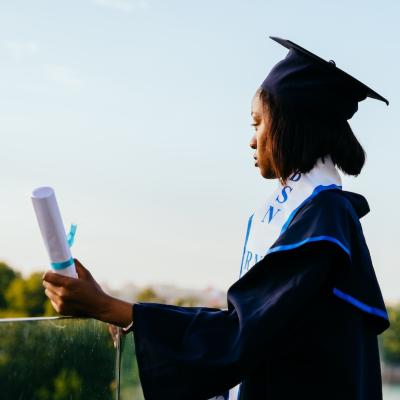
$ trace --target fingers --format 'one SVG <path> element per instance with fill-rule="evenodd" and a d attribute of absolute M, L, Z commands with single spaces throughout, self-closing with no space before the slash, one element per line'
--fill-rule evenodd
<path fill-rule="evenodd" d="M 54 272 L 48 271 L 47 270 L 43 276 L 43 280 L 48 282 L 56 286 L 58 286 L 69 287 L 74 279 Z"/>
<path fill-rule="evenodd" d="M 50 300 L 55 310 L 59 313 L 64 315 L 85 316 L 96 315 L 96 311 L 100 300 L 105 294 L 87 269 L 76 259 L 74 260 L 79 279 L 72 278 L 48 271 L 43 275 L 43 285 L 45 289 L 45 294 Z"/>
<path fill-rule="evenodd" d="M 42 281 L 44 282 L 42 283 L 45 288 L 45 292 L 47 296 L 47 294 L 46 289 L 49 293 L 50 293 L 54 296 L 56 296 L 61 299 L 66 300 L 67 300 L 73 297 L 69 290 L 61 286 L 56 286 L 46 281 Z"/>
<path fill-rule="evenodd" d="M 49 298 L 53 305 L 54 307 L 54 303 L 59 303 L 59 299 L 60 299 L 58 295 L 50 290 L 51 289 L 46 288 L 45 291 L 46 296 Z"/>
<path fill-rule="evenodd" d="M 56 301 L 50 300 L 51 303 L 56 312 L 62 314 L 61 311 L 60 306 L 59 308 L 58 303 L 54 302 Z"/>
<path fill-rule="evenodd" d="M 63 300 L 54 292 L 47 288 L 46 287 L 45 292 L 46 296 L 49 298 L 52 305 L 56 312 L 61 313 L 59 314 L 66 315 L 67 313 Z"/>
<path fill-rule="evenodd" d="M 49 299 L 54 309 L 59 313 L 63 315 L 67 315 L 82 316 L 86 315 L 81 309 L 80 300 L 82 296 L 82 293 L 85 293 L 84 288 L 89 284 L 83 280 L 67 277 L 51 271 L 47 271 L 43 276 L 43 281 L 42 283 L 45 289 L 45 294 Z M 88 280 L 84 277 L 91 276 L 90 273 L 81 265 L 79 261 L 75 260 L 79 277 Z"/>
<path fill-rule="evenodd" d="M 52 290 L 48 287 L 46 287 L 45 292 L 46 295 L 49 299 L 53 307 L 59 314 L 64 315 L 74 316 L 81 317 L 88 316 L 86 313 L 79 309 L 79 307 L 72 301 L 67 296 L 63 295 L 60 296 L 58 292 Z M 60 290 L 64 289 L 61 286 L 59 289 Z"/>

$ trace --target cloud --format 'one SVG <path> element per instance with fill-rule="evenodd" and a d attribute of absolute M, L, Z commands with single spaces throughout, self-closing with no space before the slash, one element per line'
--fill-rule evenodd
<path fill-rule="evenodd" d="M 77 77 L 71 69 L 71 68 L 65 65 L 59 64 L 49 64 L 45 66 L 45 70 L 46 74 L 50 80 L 59 84 L 72 88 L 79 88 L 82 84 L 82 80 Z"/>
<path fill-rule="evenodd" d="M 136 8 L 145 9 L 148 5 L 147 0 L 92 0 L 94 4 L 104 7 L 116 9 L 125 12 L 131 12 Z"/>
<path fill-rule="evenodd" d="M 18 60 L 22 60 L 37 53 L 39 47 L 37 43 L 32 41 L 14 41 L 6 40 L 2 42 L 2 46 L 14 59 Z"/>

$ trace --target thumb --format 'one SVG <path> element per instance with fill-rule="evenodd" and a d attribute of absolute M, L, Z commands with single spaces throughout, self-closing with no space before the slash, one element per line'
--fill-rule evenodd
<path fill-rule="evenodd" d="M 90 272 L 75 258 L 74 257 L 74 261 L 77 273 L 79 278 L 82 279 L 88 280 L 93 279 L 93 278 Z"/>

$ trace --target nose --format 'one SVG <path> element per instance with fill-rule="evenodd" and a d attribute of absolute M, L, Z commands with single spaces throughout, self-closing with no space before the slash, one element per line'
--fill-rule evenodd
<path fill-rule="evenodd" d="M 252 149 L 256 149 L 257 147 L 256 135 L 253 135 L 250 141 L 249 145 Z"/>

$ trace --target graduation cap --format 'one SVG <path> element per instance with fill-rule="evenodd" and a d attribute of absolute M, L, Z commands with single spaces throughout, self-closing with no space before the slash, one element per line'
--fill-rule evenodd
<path fill-rule="evenodd" d="M 337 67 L 334 61 L 327 61 L 296 44 L 288 40 L 270 36 L 270 38 L 288 49 L 290 53 L 281 61 L 275 65 L 261 85 L 261 87 L 271 94 L 282 108 L 298 112 L 306 112 L 318 116 L 333 116 L 350 119 L 358 109 L 358 102 L 370 97 L 384 102 L 389 106 L 389 101 L 361 82 Z"/>

